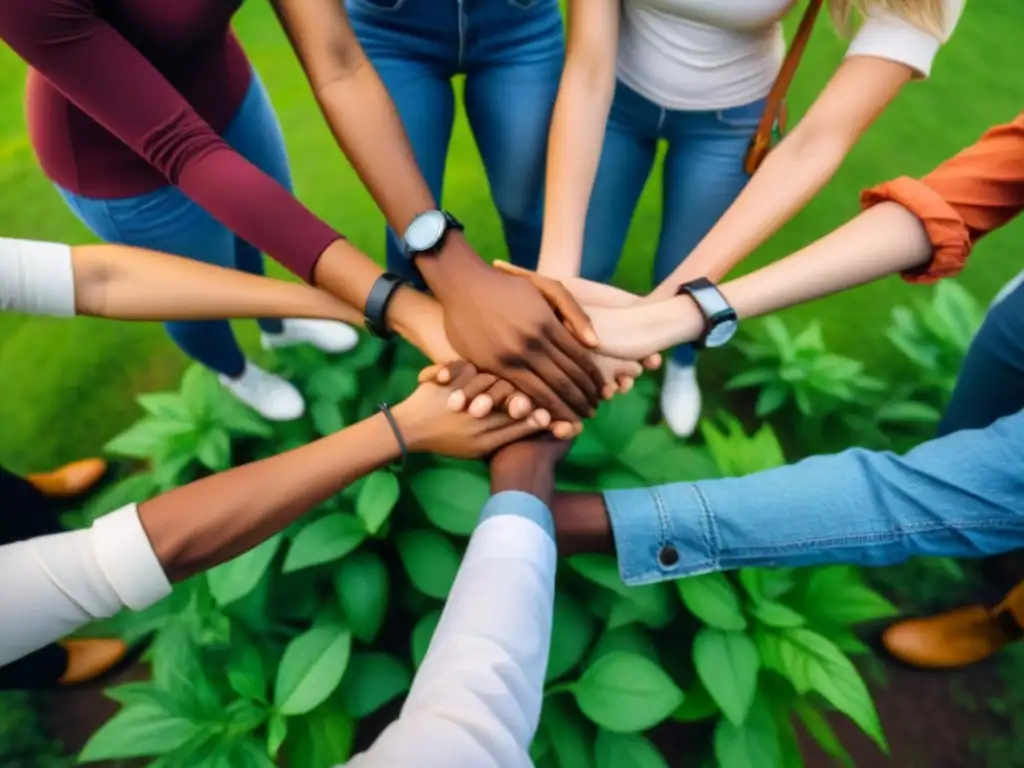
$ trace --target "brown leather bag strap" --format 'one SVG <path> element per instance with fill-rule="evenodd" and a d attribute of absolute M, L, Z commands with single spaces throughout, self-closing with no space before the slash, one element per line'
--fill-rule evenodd
<path fill-rule="evenodd" d="M 786 96 L 804 52 L 818 15 L 824 0 L 810 0 L 794 38 L 788 49 L 779 73 L 767 97 L 766 105 L 751 143 L 745 162 L 747 173 L 753 173 L 767 154 L 771 146 L 773 132 L 777 121 L 781 120 L 784 113 L 784 104 Z"/>

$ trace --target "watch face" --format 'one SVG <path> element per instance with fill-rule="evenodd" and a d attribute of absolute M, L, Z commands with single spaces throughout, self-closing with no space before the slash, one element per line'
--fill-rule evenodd
<path fill-rule="evenodd" d="M 738 322 L 734 319 L 727 319 L 715 325 L 708 333 L 704 343 L 706 347 L 711 348 L 723 346 L 729 342 L 736 333 L 738 326 Z"/>
<path fill-rule="evenodd" d="M 405 240 L 408 250 L 414 252 L 421 252 L 430 250 L 437 245 L 445 233 L 447 226 L 447 220 L 442 212 L 437 210 L 425 212 L 416 217 L 409 226 L 405 234 Z"/>

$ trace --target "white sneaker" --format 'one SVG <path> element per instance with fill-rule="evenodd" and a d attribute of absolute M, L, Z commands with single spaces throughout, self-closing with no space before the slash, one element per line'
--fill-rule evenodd
<path fill-rule="evenodd" d="M 700 416 L 702 400 L 694 365 L 684 366 L 671 360 L 667 363 L 661 393 L 661 408 L 664 419 L 672 432 L 679 437 L 689 437 L 695 431 Z"/>
<path fill-rule="evenodd" d="M 358 332 L 347 324 L 337 321 L 314 319 L 286 319 L 282 321 L 283 327 L 281 333 L 270 333 L 264 332 L 260 335 L 263 349 L 272 349 L 308 343 L 325 352 L 336 354 L 351 350 L 358 344 L 359 338 Z"/>
<path fill-rule="evenodd" d="M 1000 289 L 991 302 L 990 308 L 994 307 L 1007 297 L 1011 293 L 1019 287 L 1024 281 L 1024 271 L 1021 271 Z"/>
<path fill-rule="evenodd" d="M 270 373 L 247 361 L 242 375 L 235 379 L 220 375 L 219 379 L 222 385 L 241 401 L 270 421 L 288 421 L 299 418 L 305 411 L 305 402 L 297 388 L 282 378 Z"/>

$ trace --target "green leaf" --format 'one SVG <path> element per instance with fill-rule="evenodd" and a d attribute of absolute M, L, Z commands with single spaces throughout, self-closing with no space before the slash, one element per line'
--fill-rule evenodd
<path fill-rule="evenodd" d="M 683 701 L 683 693 L 662 669 L 643 656 L 620 652 L 612 652 L 597 659 L 571 688 L 581 709 L 588 718 L 603 728 L 619 733 L 637 732 L 655 726 L 669 716 Z"/>
<path fill-rule="evenodd" d="M 423 471 L 414 476 L 411 481 L 411 491 L 432 524 L 446 532 L 457 535 L 467 536 L 472 533 L 482 509 L 490 495 L 489 482 L 487 478 L 463 469 L 451 468 L 437 468 Z"/>
<path fill-rule="evenodd" d="M 548 739 L 555 757 L 557 765 L 575 768 L 589 768 L 594 765 L 585 723 L 579 716 L 572 712 L 558 700 L 549 698 L 545 700 L 541 716 L 541 726 Z"/>
<path fill-rule="evenodd" d="M 774 601 L 788 593 L 796 584 L 792 568 L 762 568 L 753 567 L 741 569 L 737 573 L 739 580 L 751 598 L 756 601 Z"/>
<path fill-rule="evenodd" d="M 307 714 L 289 719 L 288 734 L 284 747 L 287 764 L 296 768 L 334 768 L 345 763 L 350 757 L 355 737 L 356 723 L 342 708 L 336 697 L 332 697 L 315 709 Z"/>
<path fill-rule="evenodd" d="M 704 627 L 696 635 L 693 646 L 693 659 L 697 674 L 709 694 L 729 721 L 736 725 L 743 723 L 755 697 L 760 667 L 760 658 L 757 646 L 751 637 L 741 632 L 728 632 Z"/>
<path fill-rule="evenodd" d="M 377 534 L 390 516 L 398 500 L 400 491 L 398 481 L 390 471 L 381 470 L 373 473 L 366 477 L 358 495 L 355 506 L 356 514 L 362 521 L 367 531 L 372 535 Z"/>
<path fill-rule="evenodd" d="M 649 633 L 639 626 L 631 625 L 606 630 L 599 639 L 590 658 L 590 665 L 602 656 L 617 651 L 627 652 L 645 657 L 656 665 L 660 665 L 657 649 Z"/>
<path fill-rule="evenodd" d="M 349 399 L 358 393 L 358 383 L 353 372 L 337 365 L 320 367 L 310 378 L 307 385 L 307 390 L 312 399 L 319 401 L 324 401 L 337 403 Z"/>
<path fill-rule="evenodd" d="M 321 626 L 309 630 L 293 639 L 286 648 L 277 671 L 274 699 L 275 706 L 280 713 L 286 715 L 297 715 L 311 711 L 324 701 L 337 687 L 346 669 L 351 651 L 352 632 L 344 628 L 333 626 Z"/>
<path fill-rule="evenodd" d="M 817 691 L 837 709 L 848 716 L 886 752 L 887 747 L 875 707 L 864 681 L 850 660 L 828 639 L 808 629 L 797 628 L 778 633 L 759 635 L 758 642 L 764 664 L 788 678 L 798 692 Z"/>
<path fill-rule="evenodd" d="M 217 398 L 214 404 L 213 422 L 226 430 L 229 434 L 241 437 L 258 437 L 267 438 L 273 436 L 274 430 L 268 421 L 218 386 Z"/>
<path fill-rule="evenodd" d="M 941 412 L 933 406 L 920 402 L 906 400 L 884 404 L 876 411 L 876 418 L 879 422 L 888 423 L 900 423 L 935 424 L 941 419 Z"/>
<path fill-rule="evenodd" d="M 723 573 L 709 573 L 705 575 L 680 579 L 675 582 L 683 603 L 691 613 L 711 627 L 724 630 L 744 630 L 747 625 L 738 593 Z"/>
<path fill-rule="evenodd" d="M 565 561 L 575 571 L 588 580 L 625 597 L 630 588 L 623 581 L 619 573 L 616 559 L 610 556 L 594 554 L 583 554 L 570 557 Z"/>
<path fill-rule="evenodd" d="M 343 706 L 348 713 L 357 720 L 365 718 L 395 698 L 408 691 L 411 683 L 411 676 L 407 668 L 395 657 L 382 653 L 367 653 L 354 655 L 339 688 L 339 696 Z"/>
<path fill-rule="evenodd" d="M 763 419 L 779 410 L 784 405 L 791 390 L 789 385 L 779 382 L 773 382 L 761 390 L 756 401 L 755 414 L 759 419 Z"/>
<path fill-rule="evenodd" d="M 106 488 L 96 496 L 89 500 L 84 510 L 86 518 L 90 523 L 99 517 L 132 503 L 141 503 L 154 497 L 159 491 L 152 474 L 148 473 L 139 473 L 130 476 Z"/>
<path fill-rule="evenodd" d="M 562 591 L 558 591 L 555 598 L 552 636 L 546 676 L 547 681 L 555 680 L 570 671 L 581 661 L 594 634 L 594 618 L 587 608 L 571 595 Z"/>
<path fill-rule="evenodd" d="M 784 604 L 771 601 L 762 601 L 752 605 L 750 611 L 754 618 L 766 626 L 778 628 L 789 628 L 801 626 L 806 623 L 803 616 Z"/>
<path fill-rule="evenodd" d="M 215 472 L 223 471 L 231 467 L 231 446 L 229 437 L 226 431 L 220 428 L 214 427 L 204 433 L 197 446 L 196 455 L 200 463 Z"/>
<path fill-rule="evenodd" d="M 106 453 L 140 459 L 151 459 L 159 457 L 166 449 L 172 439 L 193 432 L 193 426 L 187 422 L 162 420 L 146 416 L 110 440 L 103 448 Z"/>
<path fill-rule="evenodd" d="M 858 623 L 896 616 L 900 613 L 893 604 L 865 585 L 857 570 L 849 566 L 831 566 L 813 570 L 800 593 L 800 611 L 809 618 L 838 626 L 849 626 Z"/>
<path fill-rule="evenodd" d="M 197 733 L 199 726 L 153 702 L 123 708 L 92 735 L 79 756 L 79 762 L 94 762 L 105 760 L 157 756 L 177 749 Z"/>
<path fill-rule="evenodd" d="M 697 679 L 693 688 L 687 691 L 683 703 L 672 713 L 672 719 L 681 722 L 695 722 L 707 719 L 720 713 L 718 706 L 712 698 L 703 684 Z"/>
<path fill-rule="evenodd" d="M 214 410 L 223 399 L 232 397 L 224 391 L 213 372 L 199 364 L 195 363 L 188 368 L 183 376 L 180 391 L 182 397 L 195 421 L 199 422 L 210 419 Z"/>
<path fill-rule="evenodd" d="M 338 404 L 332 401 L 324 400 L 317 400 L 312 403 L 309 410 L 314 428 L 319 435 L 326 436 L 336 433 L 344 428 L 345 424 Z"/>
<path fill-rule="evenodd" d="M 411 638 L 411 653 L 414 666 L 417 670 L 426 655 L 434 633 L 441 617 L 441 611 L 437 610 L 422 617 L 414 627 Z"/>
<path fill-rule="evenodd" d="M 288 729 L 287 720 L 278 713 L 274 713 L 269 720 L 267 730 L 267 744 L 266 751 L 270 758 L 276 759 L 281 747 L 287 736 Z"/>
<path fill-rule="evenodd" d="M 187 405 L 179 393 L 173 392 L 156 392 L 139 395 L 135 398 L 145 411 L 160 421 L 179 422 L 194 426 L 194 421 Z"/>
<path fill-rule="evenodd" d="M 269 568 L 282 540 L 282 535 L 279 533 L 233 559 L 207 571 L 206 578 L 211 594 L 218 605 L 225 606 L 248 595 L 258 584 Z"/>
<path fill-rule="evenodd" d="M 626 734 L 616 733 L 601 729 L 598 733 L 595 745 L 596 768 L 623 768 L 627 766 L 631 768 L 668 768 L 668 764 L 655 746 L 642 736 L 635 734 Z"/>
<path fill-rule="evenodd" d="M 617 452 L 630 441 L 636 431 L 642 428 L 649 408 L 649 401 L 639 392 L 635 390 L 604 402 L 599 406 L 597 414 L 591 419 L 587 426 L 587 431 L 593 431 L 604 445 L 606 451 Z"/>
<path fill-rule="evenodd" d="M 377 637 L 386 616 L 388 604 L 389 574 L 386 566 L 379 556 L 370 552 L 357 552 L 340 563 L 334 579 L 335 591 L 346 619 L 356 638 L 366 643 L 371 643 Z"/>
<path fill-rule="evenodd" d="M 815 709 L 805 702 L 798 700 L 795 705 L 796 713 L 804 725 L 807 731 L 827 755 L 834 759 L 846 768 L 854 768 L 854 763 L 851 757 L 821 712 Z"/>
<path fill-rule="evenodd" d="M 400 557 L 407 573 L 414 586 L 424 594 L 437 599 L 445 599 L 455 579 L 460 561 L 459 555 L 452 543 L 442 535 L 433 531 L 421 530 L 411 530 L 398 534 L 396 541 Z"/>
<path fill-rule="evenodd" d="M 229 684 L 233 691 L 244 699 L 267 704 L 267 679 L 262 659 L 257 649 L 249 643 L 234 646 L 227 662 L 227 676 Z"/>
<path fill-rule="evenodd" d="M 342 513 L 333 513 L 313 521 L 300 530 L 291 543 L 281 571 L 287 573 L 333 561 L 343 557 L 357 548 L 365 539 L 367 534 L 361 521 L 353 515 Z"/>
<path fill-rule="evenodd" d="M 384 341 L 376 337 L 362 335 L 358 344 L 354 349 L 345 355 L 343 361 L 345 365 L 352 370 L 360 371 L 374 364 L 377 360 L 384 348 Z"/>
<path fill-rule="evenodd" d="M 714 735 L 714 752 L 720 768 L 765 768 L 778 765 L 781 758 L 781 752 L 775 724 L 767 706 L 759 698 L 743 724 L 738 726 L 723 718 L 717 724 Z"/>

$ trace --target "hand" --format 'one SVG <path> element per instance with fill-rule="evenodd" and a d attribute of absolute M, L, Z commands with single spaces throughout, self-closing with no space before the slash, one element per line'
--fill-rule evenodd
<path fill-rule="evenodd" d="M 404 286 L 396 294 L 388 309 L 388 319 L 393 328 L 409 342 L 435 363 L 451 363 L 461 358 L 449 341 L 444 330 L 444 313 L 437 300 L 410 287 Z"/>
<path fill-rule="evenodd" d="M 590 308 L 590 313 L 600 341 L 599 349 L 603 353 L 617 358 L 632 359 L 643 359 L 646 364 L 650 363 L 653 355 L 661 350 L 698 338 L 703 327 L 703 318 L 692 301 L 685 297 L 674 297 L 669 300 L 651 304 L 645 303 L 627 308 Z"/>
<path fill-rule="evenodd" d="M 494 267 L 505 273 L 528 278 L 545 296 L 555 295 L 559 290 L 567 290 L 582 306 L 613 307 L 625 307 L 632 306 L 644 301 L 643 297 L 612 286 L 578 277 L 567 278 L 560 281 L 514 265 L 508 262 L 498 260 L 492 263 Z"/>
<path fill-rule="evenodd" d="M 447 407 L 447 402 L 454 389 L 467 386 L 478 374 L 472 365 L 464 364 L 450 385 L 442 386 L 432 382 L 422 383 L 409 398 L 393 407 L 392 413 L 409 451 L 413 453 L 435 453 L 455 458 L 475 458 L 486 456 L 507 443 L 524 438 L 544 429 L 547 425 L 541 419 L 531 416 L 517 420 L 504 413 L 493 413 L 480 419 L 463 412 L 454 412 Z"/>
<path fill-rule="evenodd" d="M 552 306 L 526 279 L 503 274 L 485 265 L 468 270 L 458 290 L 448 291 L 442 298 L 447 338 L 460 356 L 484 371 L 501 376 L 558 419 L 573 421 L 592 415 L 600 399 L 601 375 L 586 349 L 563 324 L 556 312 L 560 314 L 567 326 L 572 327 L 587 344 L 598 342 L 583 311 L 571 298 Z"/>
<path fill-rule="evenodd" d="M 528 416 L 549 427 L 551 433 L 560 439 L 569 439 L 578 435 L 582 428 L 581 424 L 562 421 L 551 422 L 550 413 L 543 409 L 535 409 L 529 397 L 515 389 L 512 384 L 491 374 L 478 373 L 471 381 L 450 393 L 446 407 L 456 412 L 464 410 L 475 418 L 485 418 L 496 408 L 506 411 L 513 419 L 522 419 Z M 455 364 L 429 366 L 421 371 L 418 378 L 419 383 L 432 382 L 442 385 L 449 385 L 466 363 L 458 360 Z"/>

